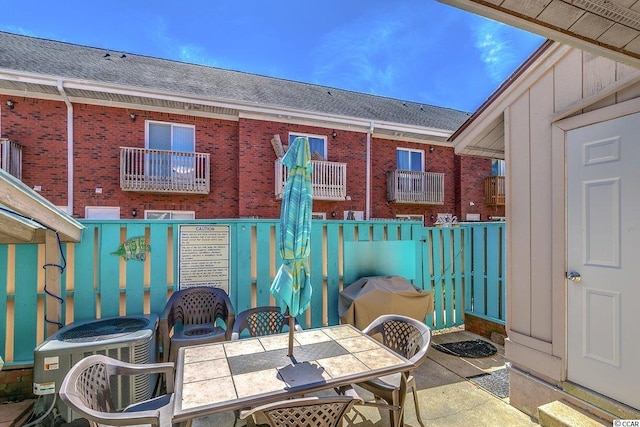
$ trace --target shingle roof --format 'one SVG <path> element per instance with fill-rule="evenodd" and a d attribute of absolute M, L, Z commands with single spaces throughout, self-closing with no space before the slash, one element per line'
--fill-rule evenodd
<path fill-rule="evenodd" d="M 127 53 L 124 57 L 112 50 L 109 57 L 105 57 L 106 50 L 8 33 L 0 31 L 0 69 L 32 73 L 64 79 L 84 80 L 89 82 L 158 91 L 177 95 L 198 97 L 218 101 L 241 102 L 258 106 L 279 107 L 303 111 L 423 127 L 454 131 L 469 117 L 468 113 L 452 109 L 360 93 L 293 81 Z"/>

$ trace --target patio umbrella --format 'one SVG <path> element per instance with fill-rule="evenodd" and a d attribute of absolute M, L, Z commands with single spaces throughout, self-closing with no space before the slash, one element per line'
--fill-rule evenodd
<path fill-rule="evenodd" d="M 281 309 L 287 310 L 290 317 L 289 324 L 289 357 L 293 357 L 293 336 L 295 316 L 302 314 L 309 306 L 312 293 L 308 260 L 310 249 L 310 242 L 312 203 L 311 168 L 310 148 L 308 138 L 297 136 L 282 159 L 282 163 L 289 170 L 284 190 L 281 207 L 280 230 L 280 252 L 283 262 L 278 271 L 271 286 L 270 291 Z"/>

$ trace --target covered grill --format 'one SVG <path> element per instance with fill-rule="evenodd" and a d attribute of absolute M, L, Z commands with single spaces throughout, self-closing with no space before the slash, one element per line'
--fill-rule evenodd
<path fill-rule="evenodd" d="M 374 276 L 361 278 L 344 289 L 339 296 L 338 310 L 341 323 L 350 323 L 359 329 L 363 329 L 379 316 L 385 314 L 401 314 L 423 322 L 427 315 L 433 311 L 433 297 L 430 292 L 419 289 L 402 277 L 396 276 Z"/>

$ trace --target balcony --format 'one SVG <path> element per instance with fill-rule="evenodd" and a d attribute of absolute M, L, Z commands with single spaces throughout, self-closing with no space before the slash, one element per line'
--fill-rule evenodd
<path fill-rule="evenodd" d="M 0 138 L 0 168 L 1 168 L 21 181 L 22 165 L 22 145 L 16 142 L 4 138 Z"/>
<path fill-rule="evenodd" d="M 120 147 L 120 186 L 123 191 L 164 193 L 199 194 L 208 194 L 210 190 L 210 155 L 206 153 L 179 152 L 175 151 L 126 147 Z"/>
<path fill-rule="evenodd" d="M 387 201 L 397 203 L 420 204 L 439 205 L 444 203 L 444 173 L 422 172 L 403 170 L 388 171 L 387 178 Z"/>
<path fill-rule="evenodd" d="M 503 176 L 489 176 L 484 179 L 484 190 L 485 204 L 488 206 L 504 206 L 506 198 L 505 177 Z"/>
<path fill-rule="evenodd" d="M 346 163 L 312 160 L 312 191 L 314 200 L 327 200 L 342 201 L 346 200 Z M 275 161 L 275 194 L 277 199 L 281 199 L 283 194 L 285 183 L 288 175 L 288 171 L 286 167 L 282 165 L 280 158 Z"/>

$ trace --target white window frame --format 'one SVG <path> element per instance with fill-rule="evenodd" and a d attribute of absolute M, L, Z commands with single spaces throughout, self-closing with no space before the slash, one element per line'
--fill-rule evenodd
<path fill-rule="evenodd" d="M 505 176 L 506 174 L 506 164 L 505 160 L 499 159 L 492 159 L 491 169 L 492 175 L 493 176 Z M 498 173 L 493 173 L 496 172 Z"/>
<path fill-rule="evenodd" d="M 144 219 L 163 220 L 178 219 L 182 219 L 186 220 L 191 219 L 195 219 L 195 211 L 170 210 L 144 210 Z M 155 216 L 157 214 L 164 214 L 168 217 L 160 218 L 155 217 L 151 218 L 149 214 L 151 214 L 151 216 Z M 177 214 L 180 218 L 174 218 Z"/>
<path fill-rule="evenodd" d="M 173 139 L 174 135 L 173 130 L 175 128 L 188 128 L 193 129 L 193 151 L 186 151 L 195 153 L 196 147 L 196 132 L 195 125 L 184 124 L 171 122 L 167 122 L 151 120 L 145 120 L 145 148 L 150 149 L 149 142 L 150 144 L 150 133 L 149 131 L 150 125 L 158 124 L 159 125 L 167 125 L 171 126 L 171 136 L 172 138 L 170 151 L 175 151 L 173 144 Z"/>
<path fill-rule="evenodd" d="M 196 153 L 196 130 L 194 125 L 149 120 L 145 120 L 145 149 L 162 149 L 150 146 L 151 141 L 150 136 L 150 128 L 154 125 L 158 125 L 169 126 L 171 130 L 171 138 L 169 151 L 176 153 L 171 155 L 151 153 L 145 155 L 145 174 L 150 174 L 168 178 L 172 176 L 178 176 L 184 179 L 191 177 L 195 174 L 195 159 L 178 153 Z M 181 150 L 177 150 L 174 144 L 174 140 L 175 134 L 174 130 L 179 128 L 192 130 L 193 137 L 191 144 L 190 151 Z"/>
<path fill-rule="evenodd" d="M 85 206 L 85 219 L 121 219 L 121 210 L 119 206 L 111 207 L 113 206 Z"/>
<path fill-rule="evenodd" d="M 319 154 L 326 160 L 328 160 L 328 148 L 327 144 L 328 138 L 326 135 L 319 135 L 302 133 L 294 132 L 289 132 L 289 136 L 288 140 L 289 142 L 289 147 L 293 141 L 297 137 L 303 137 L 319 139 L 323 139 L 323 148 L 324 152 Z"/>
<path fill-rule="evenodd" d="M 401 147 L 396 147 L 396 168 L 399 170 L 408 170 L 418 172 L 425 172 L 426 168 L 426 158 L 424 150 L 416 149 Z M 398 157 L 398 152 L 400 151 L 408 152 L 409 154 L 410 169 L 400 169 L 397 161 Z M 420 170 L 416 171 L 411 168 L 411 153 L 419 153 L 421 156 L 421 161 Z"/>

